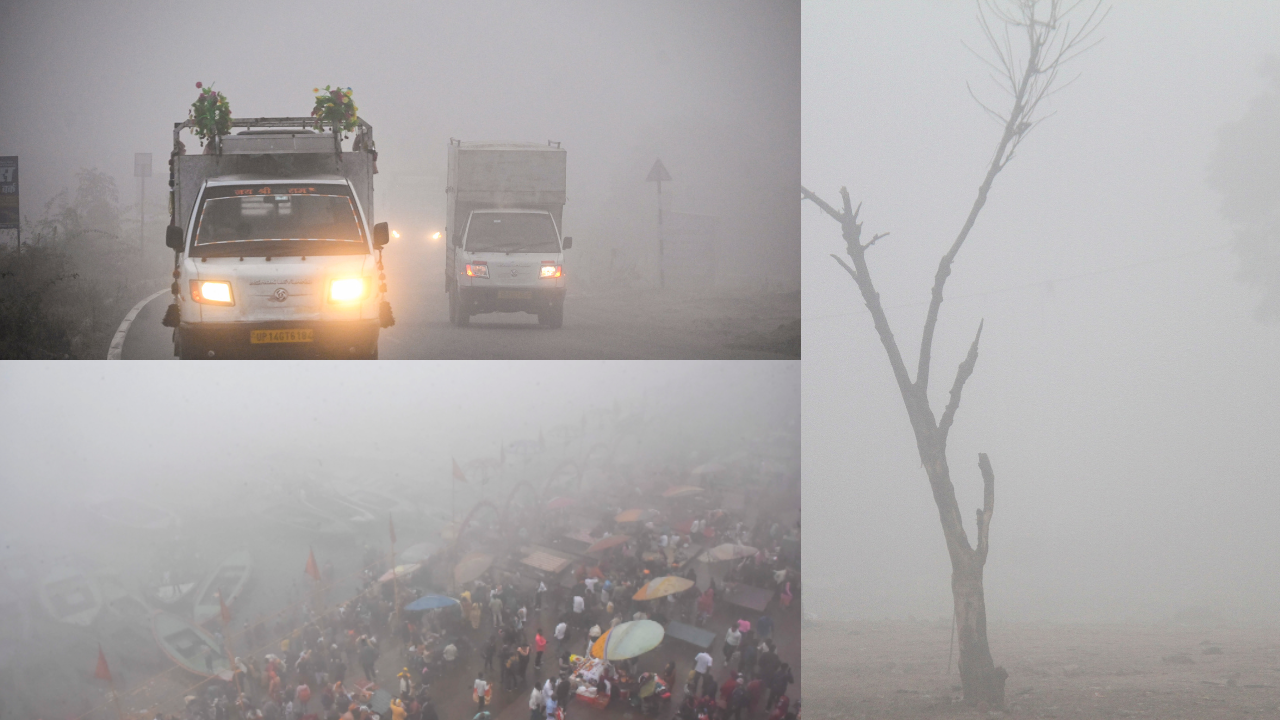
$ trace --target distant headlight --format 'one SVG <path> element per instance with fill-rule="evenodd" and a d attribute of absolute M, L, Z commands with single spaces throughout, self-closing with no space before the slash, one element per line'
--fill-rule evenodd
<path fill-rule="evenodd" d="M 556 265 L 541 265 L 540 278 L 558 278 L 562 276 L 562 266 Z"/>
<path fill-rule="evenodd" d="M 330 281 L 329 290 L 329 301 L 334 302 L 349 302 L 363 300 L 368 296 L 368 281 L 364 278 L 347 278 Z"/>
<path fill-rule="evenodd" d="M 482 262 L 477 263 L 467 263 L 465 270 L 466 274 L 470 277 L 478 277 L 487 278 L 489 277 L 487 264 Z"/>
<path fill-rule="evenodd" d="M 195 302 L 205 304 L 230 306 L 234 304 L 231 291 L 231 287 L 228 282 L 214 281 L 203 281 L 191 280 L 190 285 L 192 298 Z"/>

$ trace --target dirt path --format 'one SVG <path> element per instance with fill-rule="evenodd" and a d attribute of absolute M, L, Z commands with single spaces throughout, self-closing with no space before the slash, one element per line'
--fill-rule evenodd
<path fill-rule="evenodd" d="M 1174 627 L 1018 625 L 992 627 L 989 638 L 996 661 L 1009 671 L 1006 711 L 982 711 L 960 704 L 959 679 L 953 659 L 949 676 L 946 672 L 950 625 L 903 622 L 825 622 L 806 624 L 802 636 L 809 683 L 804 698 L 809 720 L 833 718 L 974 718 L 991 716 L 1017 718 L 1280 718 L 1280 629 L 1194 629 Z"/>

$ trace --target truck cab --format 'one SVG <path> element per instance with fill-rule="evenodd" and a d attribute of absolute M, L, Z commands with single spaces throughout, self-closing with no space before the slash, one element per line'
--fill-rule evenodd
<path fill-rule="evenodd" d="M 555 144 L 467 142 L 450 141 L 447 196 L 445 288 L 449 295 L 450 322 L 465 327 L 473 315 L 496 312 L 524 312 L 534 314 L 542 326 L 561 328 L 566 287 L 563 251 L 572 247 L 572 238 L 562 236 L 562 211 L 565 200 L 565 151 Z"/>
<path fill-rule="evenodd" d="M 174 296 L 178 319 L 174 334 L 175 354 L 183 359 L 285 357 L 377 358 L 379 330 L 385 325 L 383 277 L 379 250 L 387 243 L 387 224 L 372 225 L 372 166 L 364 152 L 336 153 L 332 134 L 291 130 L 250 133 L 220 138 L 220 155 L 175 156 L 175 208 L 185 214 L 170 228 L 167 241 L 176 253 Z"/>

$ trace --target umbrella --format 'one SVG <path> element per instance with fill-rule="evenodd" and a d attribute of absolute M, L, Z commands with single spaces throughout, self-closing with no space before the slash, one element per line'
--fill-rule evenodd
<path fill-rule="evenodd" d="M 574 505 L 578 502 L 573 498 L 561 497 L 556 497 L 548 501 L 546 505 L 547 509 L 552 510 L 564 509 Z"/>
<path fill-rule="evenodd" d="M 634 600 L 650 600 L 675 594 L 693 587 L 695 581 L 676 576 L 662 576 L 647 583 L 632 596 Z"/>
<path fill-rule="evenodd" d="M 726 470 L 724 466 L 715 462 L 709 462 L 698 466 L 691 471 L 689 474 L 696 475 L 714 474 Z"/>
<path fill-rule="evenodd" d="M 633 508 L 623 511 L 614 517 L 615 522 L 622 523 L 637 522 L 653 512 L 652 510 L 641 509 L 637 508 Z"/>
<path fill-rule="evenodd" d="M 427 595 L 417 599 L 405 606 L 405 610 L 414 611 L 435 609 L 445 607 L 459 603 L 459 601 L 450 597 L 438 595 Z"/>
<path fill-rule="evenodd" d="M 639 656 L 657 647 L 663 640 L 665 631 L 662 625 L 652 620 L 642 620 L 622 623 L 613 628 L 600 637 L 592 646 L 590 652 L 591 656 L 611 661 L 623 660 Z"/>
<path fill-rule="evenodd" d="M 627 542 L 632 538 L 628 535 L 623 534 L 619 535 L 614 535 L 603 538 L 587 548 L 586 552 L 589 553 L 599 552 Z"/>
<path fill-rule="evenodd" d="M 676 486 L 668 489 L 661 494 L 665 498 L 680 498 L 702 493 L 702 488 L 695 486 Z"/>
<path fill-rule="evenodd" d="M 478 552 L 473 552 L 463 557 L 454 568 L 454 580 L 459 585 L 474 581 L 483 575 L 492 565 L 494 558 L 490 555 Z"/>
<path fill-rule="evenodd" d="M 407 576 L 420 569 L 421 565 L 417 563 L 410 563 L 396 566 L 393 570 L 389 570 L 379 578 L 379 582 L 386 582 L 390 581 L 394 578 L 402 578 Z"/>
<path fill-rule="evenodd" d="M 737 559 L 751 556 L 757 554 L 757 549 L 753 547 L 739 544 L 725 543 L 708 550 L 702 554 L 701 559 L 706 562 L 711 562 Z"/>
<path fill-rule="evenodd" d="M 398 553 L 401 561 L 408 563 L 421 563 L 427 560 L 432 553 L 432 545 L 424 542 L 415 544 Z"/>

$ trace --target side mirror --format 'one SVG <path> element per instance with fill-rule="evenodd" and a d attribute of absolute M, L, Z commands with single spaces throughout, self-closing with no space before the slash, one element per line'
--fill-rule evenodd
<path fill-rule="evenodd" d="M 572 237 L 567 236 L 563 238 L 563 249 L 567 250 L 571 248 L 573 243 Z"/>
<path fill-rule="evenodd" d="M 390 238 L 389 233 L 389 226 L 387 222 L 381 222 L 374 225 L 374 232 L 373 245 L 375 249 L 380 249 L 388 243 Z"/>
<path fill-rule="evenodd" d="M 167 247 L 175 251 L 182 251 L 184 240 L 182 229 L 175 225 L 169 225 L 166 230 L 165 243 Z"/>

